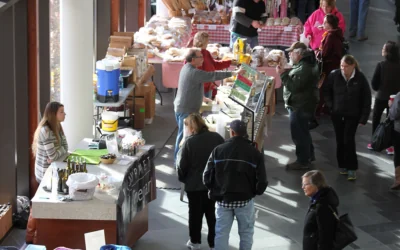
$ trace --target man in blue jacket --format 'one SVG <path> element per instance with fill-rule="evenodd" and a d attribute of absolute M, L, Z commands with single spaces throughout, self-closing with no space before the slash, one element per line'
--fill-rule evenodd
<path fill-rule="evenodd" d="M 229 235 L 235 216 L 238 222 L 240 241 L 240 249 L 251 249 L 253 243 L 253 239 L 255 219 L 254 202 L 253 198 L 257 195 L 262 195 L 266 189 L 268 184 L 266 172 L 264 164 L 264 157 L 252 144 L 249 140 L 245 139 L 247 135 L 247 127 L 245 123 L 239 120 L 235 120 L 230 124 L 230 129 L 231 138 L 224 143 L 216 147 L 211 154 L 203 175 L 203 181 L 205 185 L 209 190 L 209 199 L 216 200 L 215 250 L 229 250 Z"/>

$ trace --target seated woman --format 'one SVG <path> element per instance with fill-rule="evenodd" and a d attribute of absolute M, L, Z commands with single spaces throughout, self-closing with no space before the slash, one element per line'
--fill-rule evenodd
<path fill-rule="evenodd" d="M 221 61 L 215 60 L 214 59 L 208 50 L 206 49 L 208 45 L 209 41 L 209 36 L 207 32 L 197 32 L 194 37 L 194 39 L 193 43 L 194 47 L 200 48 L 204 60 L 202 66 L 198 68 L 209 72 L 219 70 L 221 70 L 229 68 L 231 64 L 230 60 Z M 216 86 L 211 82 L 207 82 L 209 83 L 204 83 L 204 97 L 212 99 L 213 97 L 213 92 L 216 88 Z"/>
<path fill-rule="evenodd" d="M 323 24 L 325 32 L 322 39 L 320 47 L 317 53 L 318 58 L 322 63 L 321 74 L 325 81 L 321 82 L 322 86 L 319 86 L 320 92 L 320 100 L 316 112 L 316 116 L 320 116 L 323 111 L 327 114 L 330 111 L 324 107 L 325 102 L 324 101 L 322 88 L 323 84 L 327 79 L 327 77 L 331 71 L 335 70 L 340 68 L 340 63 L 342 56 L 342 44 L 344 40 L 343 34 L 342 30 L 338 27 L 339 19 L 335 15 L 331 14 L 327 14 L 324 19 L 324 23 Z"/>
<path fill-rule="evenodd" d="M 306 172 L 302 177 L 302 188 L 306 196 L 310 197 L 310 205 L 305 220 L 303 232 L 303 249 L 308 250 L 333 250 L 337 221 L 336 217 L 334 216 L 333 212 L 337 213 L 337 208 L 339 204 L 339 199 L 335 191 L 330 187 L 329 187 L 323 174 L 317 170 Z"/>
<path fill-rule="evenodd" d="M 318 10 L 314 11 L 312 15 L 308 18 L 304 26 L 305 32 L 305 36 L 310 39 L 310 46 L 313 50 L 317 50 L 320 46 L 323 35 L 325 31 L 323 25 L 325 15 L 330 14 L 335 15 L 339 20 L 338 27 L 342 30 L 343 34 L 345 30 L 345 21 L 343 15 L 337 10 L 336 5 L 336 0 L 320 0 L 320 7 Z"/>
<path fill-rule="evenodd" d="M 190 135 L 183 144 L 178 153 L 177 160 L 177 168 L 179 179 L 183 184 L 184 182 L 189 204 L 189 240 L 186 245 L 190 249 L 200 249 L 201 241 L 202 219 L 205 214 L 209 230 L 208 235 L 208 243 L 210 248 L 214 248 L 215 228 L 216 221 L 215 214 L 215 201 L 209 200 L 207 187 L 203 183 L 203 173 L 213 149 L 225 141 L 218 133 L 210 132 L 202 117 L 198 114 L 190 114 L 184 121 L 187 130 Z"/>

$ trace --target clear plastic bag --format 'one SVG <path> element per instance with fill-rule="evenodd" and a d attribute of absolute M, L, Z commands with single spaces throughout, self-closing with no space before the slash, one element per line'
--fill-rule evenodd
<path fill-rule="evenodd" d="M 69 189 L 69 195 L 72 200 L 88 200 L 92 199 L 95 191 L 95 189 L 99 182 L 98 178 L 95 175 L 87 173 L 76 173 L 69 176 L 66 184 L 68 185 Z"/>

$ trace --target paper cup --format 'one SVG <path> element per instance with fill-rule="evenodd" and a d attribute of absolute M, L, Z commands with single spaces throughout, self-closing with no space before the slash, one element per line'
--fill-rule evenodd
<path fill-rule="evenodd" d="M 397 96 L 395 95 L 390 95 L 390 101 L 394 101 L 394 98 Z"/>

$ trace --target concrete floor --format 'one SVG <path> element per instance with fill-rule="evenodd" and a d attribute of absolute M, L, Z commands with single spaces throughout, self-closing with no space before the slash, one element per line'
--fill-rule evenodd
<path fill-rule="evenodd" d="M 339 212 L 349 213 L 357 231 L 359 239 L 345 249 L 385 250 L 392 249 L 400 249 L 400 193 L 389 192 L 388 188 L 393 180 L 393 158 L 382 153 L 374 153 L 365 149 L 371 134 L 371 123 L 359 129 L 357 135 L 357 150 L 359 162 L 358 181 L 350 182 L 338 174 L 335 156 L 335 142 L 333 128 L 329 119 L 322 118 L 319 127 L 312 132 L 317 160 L 312 166 L 324 172 L 330 185 L 335 189 L 340 197 Z M 291 140 L 287 113 L 283 107 L 283 103 L 279 102 L 269 135 L 264 144 L 265 161 L 270 185 L 264 194 L 256 198 L 257 219 L 256 220 L 253 249 L 301 250 L 303 220 L 308 207 L 309 199 L 302 193 L 300 177 L 303 171 L 285 171 L 285 164 L 295 159 L 294 146 Z M 188 208 L 187 203 L 179 201 L 180 184 L 177 179 L 173 166 L 173 151 L 176 133 L 176 125 L 172 106 L 173 93 L 163 93 L 164 106 L 157 105 L 156 116 L 152 125 L 146 126 L 143 133 L 147 143 L 156 145 L 157 191 L 158 198 L 150 204 L 150 215 L 149 230 L 133 249 L 140 250 L 153 250 L 157 249 L 172 250 L 186 249 L 185 244 L 188 239 Z M 367 33 L 369 40 L 362 42 L 350 40 L 351 52 L 359 61 L 363 72 L 371 79 L 376 63 L 381 60 L 381 48 L 387 40 L 399 41 L 398 34 L 393 22 L 394 4 L 388 0 L 371 1 L 367 25 Z M 13 230 L 1 245 L 23 247 L 23 231 Z M 349 0 L 342 0 L 336 3 L 346 18 L 347 28 L 349 24 Z M 230 243 L 231 249 L 238 249 L 239 241 L 235 222 L 231 232 Z M 207 226 L 203 225 L 203 249 L 208 249 L 206 242 Z"/>

